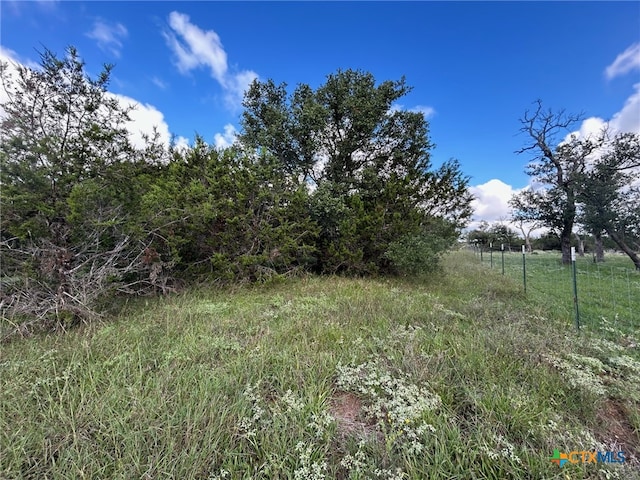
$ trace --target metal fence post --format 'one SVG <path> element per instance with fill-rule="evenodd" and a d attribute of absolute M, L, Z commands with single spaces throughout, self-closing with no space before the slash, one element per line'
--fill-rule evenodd
<path fill-rule="evenodd" d="M 492 270 L 493 266 L 493 256 L 492 254 L 493 250 L 492 246 L 492 242 L 490 242 L 490 267 Z"/>
<path fill-rule="evenodd" d="M 525 247 L 526 246 L 522 245 L 522 252 L 523 272 L 523 278 L 524 292 L 526 295 L 527 290 L 526 277 L 526 256 Z"/>
<path fill-rule="evenodd" d="M 573 275 L 573 289 L 574 297 L 575 317 L 576 327 L 579 331 L 580 327 L 580 323 L 579 306 L 578 300 L 577 281 L 576 260 L 576 256 L 575 247 L 571 247 L 571 256 Z"/>

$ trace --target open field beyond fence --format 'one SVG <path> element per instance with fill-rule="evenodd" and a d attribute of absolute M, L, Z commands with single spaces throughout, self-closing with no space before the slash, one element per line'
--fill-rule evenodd
<path fill-rule="evenodd" d="M 640 272 L 635 271 L 633 264 L 626 255 L 612 253 L 607 255 L 604 263 L 595 263 L 590 255 L 576 258 L 576 278 L 579 325 L 594 328 L 617 328 L 630 332 L 640 329 Z M 573 269 L 571 265 L 562 265 L 559 252 L 537 252 L 525 254 L 525 266 L 527 295 L 552 307 L 557 318 L 576 325 L 576 317 Z M 523 272 L 523 255 L 519 252 L 504 252 L 504 270 L 506 275 L 518 282 L 524 292 L 525 284 L 525 276 Z M 491 252 L 475 253 L 475 258 L 485 266 L 502 274 L 502 252 L 498 250 Z"/>

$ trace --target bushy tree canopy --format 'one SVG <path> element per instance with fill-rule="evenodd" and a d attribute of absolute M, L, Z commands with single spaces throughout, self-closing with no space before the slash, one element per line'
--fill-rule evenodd
<path fill-rule="evenodd" d="M 314 191 L 311 195 L 311 212 L 320 229 L 317 269 L 324 271 L 350 270 L 365 273 L 392 268 L 385 253 L 391 243 L 399 240 L 403 236 L 414 236 L 429 229 L 433 218 L 444 219 L 452 224 L 452 232 L 464 225 L 470 216 L 470 195 L 467 189 L 468 179 L 460 172 L 458 161 L 452 160 L 433 171 L 429 154 L 433 146 L 429 137 L 429 125 L 422 113 L 394 109 L 394 103 L 410 91 L 404 79 L 377 84 L 372 74 L 353 70 L 339 71 L 328 76 L 325 83 L 315 89 L 301 83 L 289 96 L 285 84 L 276 85 L 272 80 L 253 83 L 245 98 L 240 142 L 247 152 L 268 152 L 278 159 L 282 170 L 296 181 L 307 184 Z"/>
<path fill-rule="evenodd" d="M 579 188 L 577 198 L 580 204 L 579 219 L 589 231 L 598 233 L 605 232 L 616 244 L 624 252 L 630 257 L 636 268 L 640 271 L 640 258 L 632 246 L 638 251 L 640 244 L 640 185 L 638 181 L 640 169 L 640 135 L 631 133 L 622 133 L 615 136 L 606 146 L 605 150 L 581 174 L 578 179 Z"/>

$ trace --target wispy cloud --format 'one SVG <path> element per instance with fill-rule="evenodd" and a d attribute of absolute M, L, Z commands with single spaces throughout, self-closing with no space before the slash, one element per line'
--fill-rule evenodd
<path fill-rule="evenodd" d="M 418 113 L 422 113 L 424 115 L 425 119 L 429 119 L 435 115 L 436 111 L 433 107 L 421 105 L 417 105 L 411 108 L 407 109 L 401 104 L 395 103 L 390 106 L 389 113 L 392 113 L 396 111 L 406 110 L 410 112 Z"/>
<path fill-rule="evenodd" d="M 97 41 L 99 48 L 106 52 L 110 53 L 116 57 L 119 57 L 123 45 L 122 40 L 128 36 L 128 32 L 125 26 L 120 23 L 109 24 L 101 20 L 96 20 L 91 31 L 87 32 L 85 36 Z"/>
<path fill-rule="evenodd" d="M 428 119 L 435 115 L 436 111 L 433 107 L 427 106 L 418 105 L 408 110 L 410 111 L 418 113 L 422 113 L 426 119 Z"/>
<path fill-rule="evenodd" d="M 162 90 L 164 90 L 168 88 L 168 84 L 158 77 L 157 76 L 153 76 L 151 79 L 152 83 Z"/>
<path fill-rule="evenodd" d="M 191 22 L 187 15 L 174 11 L 169 14 L 169 24 L 171 31 L 164 32 L 165 40 L 175 56 L 175 65 L 182 74 L 186 74 L 199 67 L 204 67 L 209 69 L 212 76 L 224 90 L 225 100 L 229 108 L 236 109 L 240 107 L 244 93 L 253 80 L 259 76 L 251 70 L 244 70 L 237 72 L 230 72 L 228 67 L 227 54 L 217 33 L 212 30 L 203 30 Z"/>
<path fill-rule="evenodd" d="M 42 9 L 48 11 L 53 11 L 62 2 L 59 0 L 33 0 L 28 3 L 32 3 L 36 5 Z M 2 2 L 12 7 L 14 13 L 18 13 L 21 5 L 26 2 L 19 0 L 9 0 Z"/>
<path fill-rule="evenodd" d="M 56 7 L 60 2 L 60 0 L 36 0 L 35 3 L 41 7 L 50 10 L 56 8 Z"/>
<path fill-rule="evenodd" d="M 635 69 L 640 70 L 640 42 L 630 45 L 625 51 L 618 55 L 612 64 L 606 67 L 605 72 L 606 77 L 610 80 L 616 77 L 626 74 Z"/>

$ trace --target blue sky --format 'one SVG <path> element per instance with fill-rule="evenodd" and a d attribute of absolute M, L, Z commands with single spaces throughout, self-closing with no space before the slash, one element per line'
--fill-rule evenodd
<path fill-rule="evenodd" d="M 518 132 L 521 114 L 539 97 L 550 108 L 584 113 L 589 120 L 582 127 L 586 132 L 609 120 L 620 130 L 640 131 L 640 3 L 636 2 L 327 2 L 78 2 L 44 1 L 19 2 L 9 0 L 1 2 L 1 57 L 27 64 L 38 61 L 37 51 L 45 47 L 61 54 L 67 45 L 76 45 L 90 72 L 97 73 L 103 63 L 115 63 L 110 90 L 126 101 L 139 102 L 135 128 L 147 130 L 156 123 L 167 138 L 170 133 L 191 141 L 197 131 L 209 142 L 225 145 L 239 126 L 241 91 L 252 78 L 316 86 L 337 69 L 355 68 L 371 72 L 379 81 L 404 77 L 414 90 L 400 101 L 402 108 L 422 110 L 430 120 L 434 165 L 452 157 L 459 159 L 475 190 L 477 219 L 494 220 L 506 215 L 506 198 L 530 182 L 524 171 L 528 158 L 513 153 L 527 141 Z"/>

